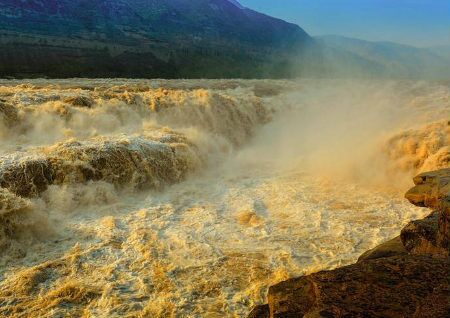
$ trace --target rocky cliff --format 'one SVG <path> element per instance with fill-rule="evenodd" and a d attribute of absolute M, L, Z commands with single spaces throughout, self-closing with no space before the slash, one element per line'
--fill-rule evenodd
<path fill-rule="evenodd" d="M 425 219 L 410 222 L 402 231 L 400 236 L 362 255 L 356 264 L 329 271 L 325 271 L 285 281 L 269 288 L 268 304 L 256 307 L 249 316 L 253 318 L 285 317 L 450 317 L 449 286 L 450 265 L 449 261 L 450 219 L 450 168 L 440 170 L 421 174 L 414 178 L 415 187 L 407 192 L 406 197 L 413 204 L 430 208 L 434 211 Z"/>

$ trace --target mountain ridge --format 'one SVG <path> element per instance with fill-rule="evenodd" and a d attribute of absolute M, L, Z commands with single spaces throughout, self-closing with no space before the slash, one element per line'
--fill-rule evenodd
<path fill-rule="evenodd" d="M 390 77 L 407 77 L 437 79 L 449 79 L 448 69 L 450 69 L 450 54 L 448 57 L 444 54 L 437 54 L 436 51 L 429 48 L 418 48 L 413 46 L 386 41 L 370 41 L 342 36 L 336 35 L 326 35 L 324 36 L 315 36 L 314 38 L 323 48 L 323 52 L 333 55 L 330 51 L 339 51 L 340 54 L 347 55 L 351 55 L 372 65 L 373 69 L 369 70 L 369 74 L 376 69 L 378 69 L 379 75 Z M 359 66 L 355 64 L 347 67 L 351 70 L 354 65 Z"/>
<path fill-rule="evenodd" d="M 241 9 L 242 9 L 246 8 L 240 4 L 237 0 L 227 0 L 236 6 Z"/>
<path fill-rule="evenodd" d="M 63 77 L 200 78 L 285 78 L 303 76 L 326 77 L 381 77 L 449 79 L 446 69 L 450 68 L 450 50 L 440 49 L 422 49 L 390 42 L 373 42 L 339 36 L 327 36 L 311 37 L 300 26 L 255 11 L 242 6 L 237 0 L 82 0 L 76 2 L 67 0 L 3 0 L 0 4 L 0 77 Z"/>
<path fill-rule="evenodd" d="M 0 61 L 9 66 L 0 68 L 0 75 L 34 74 L 38 73 L 51 76 L 62 76 L 66 75 L 147 77 L 162 76 L 212 76 L 225 77 L 235 73 L 239 75 L 263 74 L 272 64 L 282 62 L 313 41 L 308 34 L 297 25 L 259 13 L 228 0 L 99 0 L 74 2 L 66 0 L 33 0 L 22 2 L 4 0 L 0 5 L 0 28 L 2 35 Z M 130 57 L 141 60 L 143 70 L 136 73 L 123 71 L 127 66 L 113 70 L 117 62 L 117 55 L 126 60 Z M 52 71 L 44 60 L 46 56 L 51 56 L 58 63 L 68 65 L 64 71 Z M 223 65 L 223 69 L 214 70 L 208 64 L 208 60 L 214 60 Z M 25 54 L 19 50 L 31 50 Z M 106 61 L 110 66 L 100 65 Z M 186 62 L 191 59 L 191 66 Z M 192 68 L 203 68 L 196 71 Z M 233 72 L 224 69 L 229 67 Z"/>

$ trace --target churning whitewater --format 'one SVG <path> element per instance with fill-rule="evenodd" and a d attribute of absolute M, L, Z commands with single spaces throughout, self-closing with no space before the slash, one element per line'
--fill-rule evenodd
<path fill-rule="evenodd" d="M 366 250 L 395 236 L 408 221 L 426 216 L 429 211 L 407 204 L 402 195 L 409 185 L 410 177 L 419 172 L 449 166 L 450 154 L 449 102 L 450 88 L 449 83 L 404 81 L 348 80 L 255 81 L 251 80 L 73 80 L 2 81 L 0 88 L 0 316 L 8 317 L 243 317 L 255 305 L 265 302 L 266 287 L 288 278 L 352 263 Z"/>

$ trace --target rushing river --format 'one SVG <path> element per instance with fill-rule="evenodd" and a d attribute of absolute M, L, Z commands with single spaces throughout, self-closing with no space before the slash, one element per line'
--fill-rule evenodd
<path fill-rule="evenodd" d="M 411 206 L 403 198 L 413 174 L 448 165 L 449 139 L 450 88 L 448 84 L 406 81 L 340 80 L 261 81 L 231 80 L 166 81 L 160 80 L 73 80 L 2 81 L 0 88 L 0 316 L 8 317 L 244 317 L 255 304 L 264 303 L 268 286 L 291 277 L 352 263 L 365 251 L 395 236 L 408 221 L 425 216 L 429 211 Z"/>

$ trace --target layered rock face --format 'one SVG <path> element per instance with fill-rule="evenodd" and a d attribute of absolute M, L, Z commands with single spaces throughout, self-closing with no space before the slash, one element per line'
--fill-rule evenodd
<path fill-rule="evenodd" d="M 286 317 L 446 317 L 450 316 L 449 283 L 450 264 L 449 259 L 450 223 L 450 168 L 436 171 L 422 174 L 414 178 L 416 186 L 407 192 L 406 197 L 412 204 L 428 207 L 434 210 L 427 218 L 410 222 L 402 231 L 400 236 L 362 255 L 356 264 L 329 271 L 324 271 L 303 277 L 291 279 L 269 288 L 268 304 L 256 307 L 249 316 L 253 318 Z"/>
<path fill-rule="evenodd" d="M 403 244 L 408 251 L 414 254 L 431 254 L 438 256 L 448 257 L 450 248 L 450 169 L 443 169 L 434 172 L 424 173 L 414 178 L 416 186 L 407 192 L 406 198 L 415 205 L 428 207 L 436 210 L 429 216 L 422 220 L 414 221 L 407 225 L 402 231 L 401 236 Z"/>

